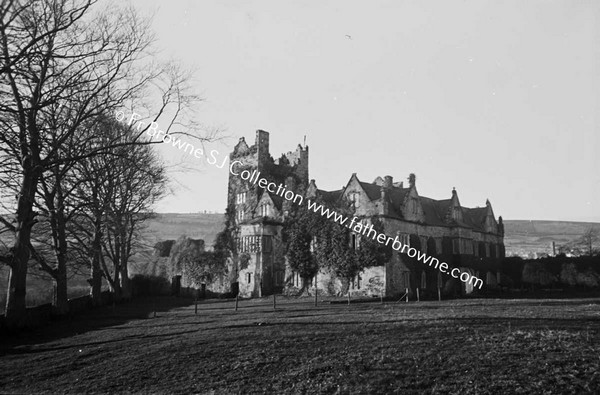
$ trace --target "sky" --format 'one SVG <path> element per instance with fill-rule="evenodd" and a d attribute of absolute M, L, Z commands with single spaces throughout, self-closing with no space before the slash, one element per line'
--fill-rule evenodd
<path fill-rule="evenodd" d="M 197 110 L 201 122 L 225 129 L 230 138 L 226 142 L 207 145 L 225 158 L 241 136 L 253 144 L 256 129 L 269 131 L 272 157 L 294 150 L 305 138 L 310 151 L 309 174 L 323 190 L 340 189 L 355 172 L 361 181 L 372 182 L 377 176 L 392 175 L 395 181 L 405 181 L 410 173 L 416 173 L 418 194 L 436 199 L 449 199 L 454 186 L 464 207 L 484 206 L 489 198 L 496 214 L 508 219 L 600 221 L 600 1 L 458 1 L 454 0 L 408 1 L 234 1 L 134 0 L 130 3 L 143 14 L 152 13 L 158 56 L 196 69 L 194 85 L 204 101 Z M 228 172 L 193 158 L 189 162 L 195 171 L 173 171 L 174 191 L 156 207 L 159 212 L 225 211 Z M 159 148 L 168 161 L 182 156 L 173 147 Z"/>

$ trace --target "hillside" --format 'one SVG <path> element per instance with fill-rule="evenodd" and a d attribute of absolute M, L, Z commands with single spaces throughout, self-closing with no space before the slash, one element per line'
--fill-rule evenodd
<path fill-rule="evenodd" d="M 211 246 L 215 240 L 216 236 L 224 227 L 224 214 L 216 214 L 194 213 L 187 214 L 173 213 L 161 213 L 154 219 L 150 221 L 145 233 L 150 245 L 154 245 L 156 242 L 170 239 L 175 240 L 181 236 L 184 235 L 194 239 L 201 239 L 205 240 L 206 246 Z"/>
<path fill-rule="evenodd" d="M 583 222 L 524 220 L 505 220 L 505 242 L 507 255 L 511 254 L 526 255 L 530 253 L 551 253 L 551 245 L 554 240 L 557 246 L 580 238 L 583 233 L 591 227 L 600 228 L 600 223 Z"/>

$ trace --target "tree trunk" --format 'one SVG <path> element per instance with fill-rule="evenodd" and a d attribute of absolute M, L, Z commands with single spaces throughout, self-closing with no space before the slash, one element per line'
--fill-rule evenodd
<path fill-rule="evenodd" d="M 32 171 L 33 166 L 30 158 L 25 158 L 23 162 L 24 171 L 18 200 L 16 216 L 15 242 L 12 248 L 12 263 L 10 266 L 10 275 L 7 293 L 6 311 L 5 314 L 8 327 L 18 327 L 23 325 L 26 317 L 26 288 L 27 266 L 31 253 L 29 248 L 31 240 L 31 233 L 34 221 L 33 203 L 38 180 L 38 175 Z"/>
<path fill-rule="evenodd" d="M 120 264 L 120 277 L 122 298 L 126 299 L 126 300 L 131 298 L 131 285 L 130 280 L 128 274 L 128 245 L 130 244 L 130 240 L 127 236 L 126 231 L 127 227 L 122 225 L 121 230 L 121 242 L 120 247 L 121 249 L 119 262 Z"/>
<path fill-rule="evenodd" d="M 55 238 L 55 246 L 57 267 L 55 279 L 57 288 L 55 306 L 55 312 L 61 316 L 69 312 L 67 286 L 67 249 L 66 222 L 64 212 L 64 201 L 61 189 L 59 185 L 56 197 L 56 203 L 53 211 L 50 215 L 55 217 L 55 221 L 51 221 Z"/>
<path fill-rule="evenodd" d="M 119 270 L 115 270 L 115 271 L 113 279 L 111 286 L 112 285 L 114 293 L 114 300 L 119 301 L 121 300 L 122 296 L 122 292 L 120 278 L 120 274 Z"/>
<path fill-rule="evenodd" d="M 101 244 L 102 240 L 101 221 L 101 217 L 97 213 L 95 220 L 94 227 L 94 231 L 91 248 L 91 287 L 90 292 L 92 299 L 92 306 L 100 306 L 102 303 L 102 272 L 100 259 L 101 259 L 100 255 L 102 252 L 102 248 Z"/>
<path fill-rule="evenodd" d="M 29 249 L 20 247 L 18 241 L 15 246 L 14 261 L 13 265 L 10 270 L 6 307 L 6 317 L 8 325 L 18 327 L 22 325 L 22 321 L 25 319 L 26 305 L 26 285 L 27 265 L 21 262 L 27 262 L 29 255 Z"/>
<path fill-rule="evenodd" d="M 123 264 L 121 268 L 120 279 L 121 297 L 125 299 L 130 299 L 131 297 L 131 283 L 128 274 L 127 263 Z"/>
<path fill-rule="evenodd" d="M 92 306 L 98 306 L 102 305 L 102 271 L 100 265 L 99 259 L 95 256 L 92 261 L 91 270 L 91 284 L 90 293 L 92 300 Z"/>
<path fill-rule="evenodd" d="M 55 313 L 60 315 L 64 315 L 68 313 L 69 309 L 67 289 L 67 278 L 66 267 L 63 266 L 61 270 L 60 266 L 57 271 L 55 279 L 56 285 L 56 301 L 55 299 L 54 304 Z"/>

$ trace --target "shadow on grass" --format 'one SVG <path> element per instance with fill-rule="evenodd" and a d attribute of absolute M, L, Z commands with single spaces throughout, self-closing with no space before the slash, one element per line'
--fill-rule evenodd
<path fill-rule="evenodd" d="M 0 344 L 0 355 L 47 351 L 61 348 L 41 348 L 34 350 L 17 350 L 16 347 L 38 345 L 100 329 L 122 325 L 133 320 L 146 319 L 152 319 L 156 313 L 157 318 L 161 313 L 180 307 L 192 305 L 194 300 L 164 296 L 165 297 L 139 297 L 123 303 L 98 307 L 73 316 L 68 316 L 51 321 L 42 327 L 22 330 L 16 333 L 12 332 L 2 333 Z M 126 340 L 127 338 L 115 340 L 117 341 Z M 166 334 L 160 336 L 170 336 Z"/>

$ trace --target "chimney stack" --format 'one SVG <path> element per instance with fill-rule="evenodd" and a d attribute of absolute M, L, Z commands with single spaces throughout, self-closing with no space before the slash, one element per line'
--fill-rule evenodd
<path fill-rule="evenodd" d="M 409 182 L 409 188 L 413 188 L 415 186 L 416 182 L 416 175 L 413 173 L 412 172 L 409 176 L 408 180 Z"/>
<path fill-rule="evenodd" d="M 392 176 L 386 175 L 384 178 L 383 187 L 388 188 L 394 187 L 393 186 L 393 178 Z"/>

